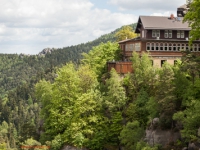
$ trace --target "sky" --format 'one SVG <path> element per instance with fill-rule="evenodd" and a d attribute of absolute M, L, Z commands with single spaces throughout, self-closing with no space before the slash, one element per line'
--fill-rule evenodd
<path fill-rule="evenodd" d="M 161 0 L 93 0 L 0 0 L 0 53 L 17 54 L 23 53 L 26 54 L 37 54 L 45 48 L 61 48 L 88 42 L 96 39 L 102 35 L 109 33 L 122 26 L 137 22 L 139 16 L 141 15 L 168 16 L 173 13 L 176 17 L 176 12 L 177 8 L 186 2 L 182 0 L 169 0 L 167 1 Z"/>

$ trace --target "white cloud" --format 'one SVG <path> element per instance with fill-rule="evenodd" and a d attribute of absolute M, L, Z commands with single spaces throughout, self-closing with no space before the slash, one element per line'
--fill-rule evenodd
<path fill-rule="evenodd" d="M 172 13 L 175 14 L 175 12 L 171 12 L 167 11 L 168 12 L 158 13 L 153 13 L 149 16 L 170 16 Z"/>
<path fill-rule="evenodd" d="M 95 39 L 101 35 L 109 32 L 123 25 L 132 23 L 136 22 L 138 18 L 134 14 L 113 13 L 106 9 L 98 9 L 88 0 L 21 0 L 0 0 L 0 53 L 27 53 L 36 54 L 44 48 L 49 47 L 53 47 L 60 48 L 68 46 L 86 42 Z"/>
<path fill-rule="evenodd" d="M 157 12 L 160 11 L 162 12 L 167 11 L 176 11 L 176 8 L 186 3 L 181 0 L 170 0 L 166 1 L 160 0 L 138 0 L 109 0 L 109 3 L 115 5 L 121 10 L 131 10 L 135 11 L 139 10 L 148 11 L 146 10 L 151 11 Z"/>

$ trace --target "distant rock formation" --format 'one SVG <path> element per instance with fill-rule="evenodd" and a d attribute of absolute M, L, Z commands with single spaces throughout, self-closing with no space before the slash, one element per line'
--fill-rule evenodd
<path fill-rule="evenodd" d="M 20 53 L 19 56 L 21 58 L 28 56 L 29 58 L 30 54 L 28 54 Z"/>
<path fill-rule="evenodd" d="M 47 53 L 51 53 L 53 51 L 58 49 L 56 48 L 46 48 L 42 50 L 38 55 L 46 55 Z"/>

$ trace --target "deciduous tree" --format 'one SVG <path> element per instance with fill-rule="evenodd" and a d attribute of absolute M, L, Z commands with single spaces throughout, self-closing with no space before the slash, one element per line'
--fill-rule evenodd
<path fill-rule="evenodd" d="M 121 30 L 118 31 L 115 35 L 117 39 L 117 41 L 121 41 L 127 39 L 131 39 L 137 37 L 137 36 L 136 32 L 135 34 L 132 27 L 130 26 L 123 26 Z"/>
<path fill-rule="evenodd" d="M 191 27 L 190 36 L 189 41 L 190 39 L 190 45 L 194 40 L 198 40 L 200 37 L 200 12 L 199 14 L 200 8 L 200 1 L 198 0 L 193 0 L 189 5 L 189 9 L 184 18 L 184 22 L 188 22 L 190 27 Z"/>

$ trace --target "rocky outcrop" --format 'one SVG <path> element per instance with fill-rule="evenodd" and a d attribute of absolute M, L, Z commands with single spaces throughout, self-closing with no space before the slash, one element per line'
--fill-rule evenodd
<path fill-rule="evenodd" d="M 200 150 L 200 143 L 196 142 L 192 143 L 189 143 L 188 148 L 187 150 Z"/>
<path fill-rule="evenodd" d="M 169 130 L 161 130 L 158 129 L 154 130 L 146 130 L 146 132 L 145 141 L 151 145 L 159 144 L 164 146 L 172 142 L 176 142 L 179 139 L 181 139 L 181 136 L 180 132 L 176 132 Z"/>
<path fill-rule="evenodd" d="M 71 146 L 67 145 L 65 146 L 60 150 L 86 150 L 88 149 L 82 148 L 78 148 Z"/>
<path fill-rule="evenodd" d="M 58 49 L 55 48 L 46 48 L 42 50 L 38 55 L 46 55 L 47 53 L 51 53 L 53 51 Z"/>

